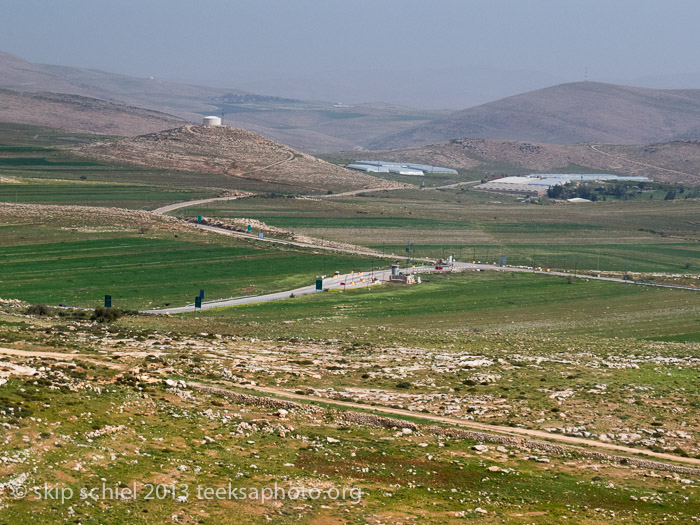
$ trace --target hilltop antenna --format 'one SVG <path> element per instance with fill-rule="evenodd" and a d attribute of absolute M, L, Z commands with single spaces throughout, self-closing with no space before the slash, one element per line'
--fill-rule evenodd
<path fill-rule="evenodd" d="M 224 118 L 225 114 L 224 110 L 222 110 L 221 115 L 221 125 L 224 125 Z"/>

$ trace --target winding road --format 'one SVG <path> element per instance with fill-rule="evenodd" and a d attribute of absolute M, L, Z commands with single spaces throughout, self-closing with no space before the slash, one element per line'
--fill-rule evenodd
<path fill-rule="evenodd" d="M 559 271 L 545 271 L 527 268 L 474 263 L 456 262 L 450 266 L 444 266 L 449 271 L 493 271 L 541 274 L 553 276 L 570 277 L 604 281 L 624 284 L 688 290 L 698 292 L 700 288 L 688 286 L 637 281 L 611 277 L 586 275 Z M 369 249 L 365 250 L 271 238 L 261 238 L 252 234 L 206 224 L 190 223 L 194 227 L 219 234 L 290 246 L 345 253 L 395 260 L 404 258 L 393 254 L 383 254 Z M 316 293 L 315 284 L 294 289 L 274 293 L 216 300 L 203 303 L 201 309 L 208 309 L 279 300 Z M 327 290 L 348 289 L 369 286 L 373 278 L 377 278 L 377 283 L 389 281 L 390 269 L 380 270 L 324 279 L 323 288 Z M 247 195 L 207 198 L 170 204 L 156 209 L 151 212 L 160 215 L 182 208 L 220 201 L 230 201 L 254 196 Z M 156 314 L 176 314 L 194 311 L 194 304 L 172 308 L 145 310 L 141 313 Z M 432 259 L 420 258 L 415 261 L 432 264 L 431 266 L 403 269 L 407 273 L 417 273 L 436 270 Z M 367 191 L 379 191 L 387 188 L 357 190 L 325 196 L 329 197 L 348 196 Z M 456 185 L 448 185 L 445 189 Z"/>

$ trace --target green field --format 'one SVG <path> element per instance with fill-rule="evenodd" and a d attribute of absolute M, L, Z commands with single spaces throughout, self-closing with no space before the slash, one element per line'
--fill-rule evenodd
<path fill-rule="evenodd" d="M 420 286 L 387 285 L 343 292 L 330 292 L 283 301 L 207 311 L 197 315 L 214 321 L 221 320 L 243 329 L 252 323 L 272 338 L 289 332 L 288 323 L 294 323 L 296 335 L 324 338 L 346 333 L 353 340 L 367 342 L 377 335 L 377 327 L 384 326 L 390 335 L 385 338 L 409 344 L 428 344 L 446 332 L 458 334 L 473 331 L 496 331 L 505 333 L 608 337 L 679 339 L 700 342 L 700 292 L 667 289 L 581 279 L 571 283 L 563 277 L 509 273 L 467 272 L 463 273 L 425 275 Z"/>
<path fill-rule="evenodd" d="M 414 517 L 422 523 L 462 523 L 465 509 L 474 520 L 482 516 L 470 509 L 487 507 L 491 519 L 519 522 L 523 512 L 536 517 L 538 523 L 599 522 L 601 517 L 639 522 L 661 522 L 668 519 L 682 520 L 699 511 L 694 485 L 680 492 L 670 480 L 646 478 L 624 466 L 605 465 L 575 458 L 557 459 L 546 465 L 530 460 L 516 450 L 475 454 L 473 440 L 453 440 L 430 435 L 395 438 L 394 430 L 337 424 L 337 411 L 330 410 L 313 420 L 297 409 L 283 422 L 274 421 L 264 408 L 234 405 L 223 396 L 198 394 L 184 401 L 163 386 L 141 383 L 131 374 L 119 374 L 107 367 L 83 361 L 76 368 L 53 363 L 40 382 L 15 378 L 4 387 L 0 402 L 3 409 L 23 408 L 15 418 L 0 416 L 0 421 L 20 427 L 33 441 L 37 466 L 31 470 L 31 483 L 59 490 L 57 498 L 38 498 L 33 490 L 26 498 L 8 499 L 2 515 L 9 524 L 32 518 L 41 522 L 62 522 L 67 512 L 82 523 L 164 523 L 182 514 L 228 524 L 235 513 L 237 523 L 259 523 L 267 518 L 277 523 L 309 523 L 370 522 L 377 516 L 384 522 L 398 522 L 396 518 Z M 209 501 L 197 494 L 197 487 L 260 489 L 273 486 L 273 480 L 281 487 L 332 487 L 362 490 L 360 505 L 356 491 L 337 501 L 318 500 L 261 502 L 255 499 Z M 103 393 L 71 391 L 66 385 L 81 385 L 86 381 L 116 381 Z M 5 440 L 4 453 L 13 457 L 25 451 L 25 443 L 14 433 Z M 173 485 L 166 497 L 148 497 L 149 489 L 144 483 Z M 195 362 L 172 353 L 160 359 L 172 366 L 191 366 Z M 136 486 L 133 498 L 109 498 L 109 491 Z M 97 503 L 80 501 L 80 490 L 94 490 Z M 130 366 L 154 368 L 154 361 L 129 359 Z M 90 439 L 89 435 L 111 426 L 117 431 Z M 504 472 L 490 472 L 488 468 L 504 469 L 504 456 L 509 468 Z M 25 471 L 21 465 L 11 467 L 15 474 Z M 186 504 L 175 498 L 188 492 Z M 243 423 L 253 430 L 235 431 Z M 328 437 L 340 442 L 328 446 Z M 205 417 L 205 409 L 215 416 Z M 205 438 L 218 436 L 212 443 Z"/>
<path fill-rule="evenodd" d="M 353 243 L 405 257 L 409 242 L 414 257 L 443 258 L 452 253 L 460 260 L 496 261 L 504 255 L 510 265 L 535 266 L 574 270 L 691 273 L 700 273 L 700 226 L 697 221 L 697 199 L 672 202 L 656 201 L 601 202 L 588 205 L 538 205 L 518 203 L 513 198 L 466 191 L 429 191 L 403 190 L 392 192 L 381 192 L 345 199 L 286 199 L 252 198 L 231 202 L 221 202 L 176 210 L 175 215 L 184 217 L 200 215 L 219 218 L 242 217 L 260 220 L 270 225 L 320 238 Z"/>
<path fill-rule="evenodd" d="M 50 226 L 20 225 L 0 227 L 0 263 L 2 270 L 0 297 L 15 297 L 29 302 L 90 307 L 100 305 L 105 294 L 113 295 L 114 306 L 128 309 L 184 305 L 192 302 L 200 289 L 205 289 L 207 300 L 290 289 L 314 283 L 316 276 L 338 270 L 346 271 L 363 269 L 371 265 L 369 261 L 342 255 L 315 255 L 308 251 L 281 248 L 274 245 L 194 233 L 165 233 L 157 225 L 145 227 L 143 233 L 137 230 L 140 226 L 136 223 L 133 230 L 114 231 L 108 226 L 85 228 L 55 228 Z"/>
<path fill-rule="evenodd" d="M 646 280 L 700 285 L 700 220 L 698 199 L 639 199 L 578 205 L 518 202 L 517 198 L 474 192 L 467 186 L 439 191 L 428 187 L 515 169 L 496 163 L 452 177 L 425 177 L 427 189 L 366 192 L 355 196 L 296 198 L 278 186 L 224 176 L 107 165 L 75 157 L 65 148 L 103 138 L 29 126 L 0 125 L 0 523 L 311 523 L 536 523 L 696 523 L 700 515 L 700 477 L 678 467 L 700 459 L 700 291 L 591 280 L 580 272 L 640 272 Z M 410 244 L 412 256 L 495 262 L 505 255 L 508 265 L 573 270 L 578 277 L 503 271 L 425 272 L 417 285 L 385 284 L 176 315 L 142 315 L 132 310 L 189 305 L 203 288 L 207 300 L 256 295 L 311 285 L 318 276 L 389 266 L 392 259 L 373 260 L 317 249 L 295 248 L 196 229 L 181 220 L 199 215 L 214 219 L 249 218 L 286 230 L 266 235 L 288 238 L 293 234 L 372 247 L 404 262 Z M 363 501 L 283 500 L 211 501 L 197 496 L 197 488 L 272 487 L 362 488 Z M 30 493 L 16 498 L 15 487 L 71 489 L 73 495 L 104 484 L 108 487 L 135 487 L 139 497 L 55 500 Z M 179 209 L 166 218 L 145 211 L 169 203 L 219 195 L 227 190 L 251 190 L 258 196 Z M 102 305 L 106 294 L 120 310 L 94 311 L 42 307 L 61 304 L 92 309 Z M 539 432 L 538 443 L 523 442 L 517 430 Z M 654 455 L 663 465 L 636 464 L 632 459 Z M 147 500 L 148 482 L 166 490 Z M 578 450 L 553 447 L 578 437 Z M 458 426 L 492 434 L 456 435 Z M 393 180 L 419 184 L 421 179 L 396 176 Z"/>
<path fill-rule="evenodd" d="M 138 209 L 151 209 L 170 203 L 214 196 L 215 192 L 211 190 L 200 190 L 183 188 L 169 189 L 164 187 L 127 184 L 99 183 L 83 181 L 39 181 L 34 178 L 21 183 L 0 184 L 0 199 L 6 202 L 22 203 L 52 204 L 120 207 Z"/>

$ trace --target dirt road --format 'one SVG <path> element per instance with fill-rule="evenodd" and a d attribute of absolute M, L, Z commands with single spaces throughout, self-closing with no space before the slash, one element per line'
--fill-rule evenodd
<path fill-rule="evenodd" d="M 609 443 L 583 438 L 549 433 L 545 431 L 516 427 L 511 427 L 481 423 L 450 417 L 436 415 L 376 405 L 369 405 L 360 403 L 334 400 L 310 395 L 297 394 L 278 388 L 237 384 L 235 388 L 267 394 L 286 399 L 298 401 L 311 401 L 339 407 L 385 414 L 391 416 L 411 417 L 458 427 L 500 434 L 524 436 L 532 438 L 542 439 L 563 444 L 583 446 L 637 455 L 644 455 L 657 459 L 688 464 L 695 466 L 700 466 L 700 459 L 678 456 L 671 454 L 655 452 L 648 450 Z"/>
<path fill-rule="evenodd" d="M 602 449 L 636 455 L 644 455 L 656 459 L 700 466 L 700 459 L 679 456 L 588 439 L 549 433 L 544 431 L 517 427 L 509 427 L 476 422 L 456 418 L 425 413 L 418 413 L 407 410 L 375 405 L 369 405 L 355 402 L 341 401 L 310 395 L 300 395 L 278 388 L 271 387 L 234 384 L 235 388 L 268 395 L 290 400 L 321 403 L 332 406 L 384 414 L 389 416 L 410 417 L 457 427 L 512 436 L 514 435 L 546 440 L 557 443 Z M 84 360 L 117 369 L 123 369 L 126 365 L 111 362 L 96 355 L 72 353 L 21 350 L 9 348 L 0 348 L 0 355 L 5 355 L 21 357 L 34 357 L 69 361 L 74 360 Z M 129 355 L 141 353 L 129 353 Z"/>

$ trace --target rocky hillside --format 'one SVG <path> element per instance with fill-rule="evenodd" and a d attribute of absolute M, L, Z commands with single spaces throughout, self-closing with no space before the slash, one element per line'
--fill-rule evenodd
<path fill-rule="evenodd" d="M 550 173 L 565 170 L 577 169 L 646 176 L 662 181 L 700 184 L 700 142 L 687 140 L 643 145 L 584 144 L 562 145 L 526 142 L 477 139 L 455 139 L 450 141 L 426 146 L 387 151 L 365 152 L 362 156 L 377 160 L 411 162 L 445 166 L 460 170 L 477 170 L 486 175 L 503 175 L 522 171 Z M 352 159 L 358 156 L 356 152 L 337 153 L 337 158 Z"/>
<path fill-rule="evenodd" d="M 368 175 L 350 171 L 305 154 L 249 131 L 226 126 L 210 127 L 186 125 L 178 128 L 131 138 L 115 140 L 82 146 L 75 150 L 77 154 L 104 161 L 129 164 L 160 169 L 222 174 L 229 176 L 263 181 L 280 185 L 281 189 L 319 192 L 353 190 L 380 187 L 395 187 L 394 183 Z"/>
<path fill-rule="evenodd" d="M 579 82 L 559 85 L 506 98 L 448 115 L 376 141 L 371 145 L 371 149 L 393 149 L 430 144 L 461 137 L 524 141 L 557 144 L 572 144 L 584 142 L 599 142 L 619 144 L 638 144 L 700 138 L 700 90 L 658 90 L 589 82 Z"/>

